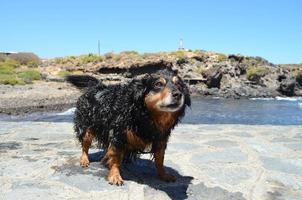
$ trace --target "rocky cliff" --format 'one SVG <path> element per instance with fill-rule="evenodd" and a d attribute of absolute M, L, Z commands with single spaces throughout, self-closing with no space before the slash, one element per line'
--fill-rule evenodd
<path fill-rule="evenodd" d="M 96 76 L 109 84 L 113 83 L 126 81 L 134 77 L 169 67 L 178 70 L 180 74 L 190 86 L 192 93 L 200 95 L 231 98 L 250 97 L 300 96 L 302 96 L 302 65 L 275 65 L 260 57 L 251 57 L 239 55 L 229 55 L 211 52 L 201 51 L 183 51 L 140 54 L 133 51 L 128 51 L 117 54 L 109 53 L 101 56 L 97 56 L 92 54 L 77 57 L 73 56 L 46 60 L 42 65 L 41 70 L 46 80 L 62 80 L 62 77 L 67 74 L 78 74 L 87 73 Z"/>

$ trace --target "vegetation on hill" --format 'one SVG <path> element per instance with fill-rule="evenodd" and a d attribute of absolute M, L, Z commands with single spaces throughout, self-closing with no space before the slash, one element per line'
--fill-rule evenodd
<path fill-rule="evenodd" d="M 247 78 L 248 80 L 257 82 L 259 81 L 261 77 L 263 77 L 267 74 L 269 73 L 269 69 L 265 67 L 261 66 L 257 67 L 253 66 L 251 67 L 249 67 L 247 71 Z"/>
<path fill-rule="evenodd" d="M 37 68 L 38 66 L 41 62 L 39 58 L 39 57 L 32 53 L 18 53 L 16 54 L 12 54 L 7 56 L 5 55 L 0 55 L 0 84 L 21 85 L 23 85 L 27 83 L 32 83 L 32 81 L 41 79 L 41 75 L 39 71 L 35 69 L 31 69 L 33 68 Z"/>

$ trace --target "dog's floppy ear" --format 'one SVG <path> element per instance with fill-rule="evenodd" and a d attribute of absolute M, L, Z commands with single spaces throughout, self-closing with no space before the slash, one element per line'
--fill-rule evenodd
<path fill-rule="evenodd" d="M 142 101 L 143 103 L 143 99 L 146 93 L 148 86 L 148 80 L 150 79 L 150 75 L 148 74 L 143 77 L 139 79 L 134 79 L 132 82 L 133 97 L 134 101 L 139 102 L 137 101 Z"/>

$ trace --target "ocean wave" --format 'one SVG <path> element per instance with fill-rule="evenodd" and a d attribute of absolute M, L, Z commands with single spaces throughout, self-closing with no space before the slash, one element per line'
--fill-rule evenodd
<path fill-rule="evenodd" d="M 263 97 L 259 97 L 257 98 L 250 98 L 250 100 L 262 100 L 266 101 L 271 100 L 275 100 L 275 98 L 269 97 L 265 98 Z"/>
<path fill-rule="evenodd" d="M 76 108 L 74 107 L 72 108 L 71 108 L 66 111 L 59 113 L 56 114 L 58 115 L 73 115 L 75 111 Z"/>
<path fill-rule="evenodd" d="M 286 101 L 302 101 L 302 97 L 276 97 L 275 99 L 277 100 Z"/>
<path fill-rule="evenodd" d="M 264 98 L 266 97 L 262 98 L 263 97 L 256 98 L 250 98 L 250 100 L 259 100 L 268 101 L 272 100 L 285 101 L 302 101 L 302 97 L 284 97 L 278 96 L 274 98 L 270 97 Z"/>

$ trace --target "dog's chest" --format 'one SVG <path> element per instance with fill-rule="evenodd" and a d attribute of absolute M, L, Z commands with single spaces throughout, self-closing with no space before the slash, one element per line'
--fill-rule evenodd
<path fill-rule="evenodd" d="M 158 112 L 153 114 L 153 122 L 157 129 L 163 134 L 164 134 L 170 131 L 174 123 L 175 125 L 175 123 L 177 119 L 178 113 L 172 113 Z"/>
<path fill-rule="evenodd" d="M 126 131 L 127 139 L 127 145 L 130 150 L 138 150 L 147 152 L 151 151 L 152 147 L 152 142 L 147 142 L 142 139 L 135 134 L 134 132 L 130 131 Z"/>

